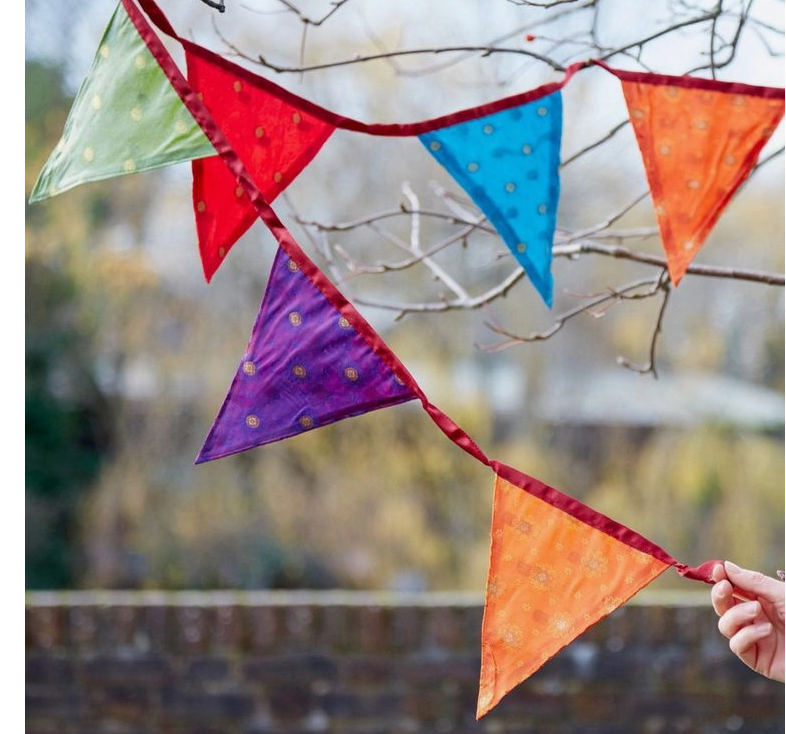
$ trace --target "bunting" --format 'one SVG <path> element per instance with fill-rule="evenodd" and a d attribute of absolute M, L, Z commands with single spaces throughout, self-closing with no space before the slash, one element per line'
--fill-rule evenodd
<path fill-rule="evenodd" d="M 154 0 L 139 0 L 154 25 L 184 46 L 191 94 L 196 90 L 263 196 L 269 203 L 292 182 L 336 129 L 380 136 L 416 136 L 486 215 L 548 306 L 553 303 L 551 253 L 560 193 L 559 163 L 562 122 L 561 90 L 576 72 L 594 63 L 620 78 L 647 176 L 672 282 L 677 285 L 733 195 L 750 173 L 762 149 L 784 115 L 784 90 L 704 79 L 622 71 L 594 59 L 568 66 L 561 81 L 472 108 L 415 123 L 364 123 L 320 107 L 176 34 Z M 30 197 L 31 203 L 61 193 L 79 184 L 188 160 L 192 161 L 194 209 L 199 250 L 206 281 L 210 281 L 231 248 L 257 217 L 235 176 L 222 163 L 151 55 L 121 2 L 111 19 L 90 70 L 70 112 L 62 138 L 41 173 Z"/>
<path fill-rule="evenodd" d="M 213 162 L 195 167 L 195 202 L 219 206 L 231 193 L 241 202 L 201 230 L 212 244 L 228 247 L 253 211 L 271 231 L 279 246 L 247 347 L 225 399 L 196 460 L 198 464 L 253 448 L 355 415 L 417 399 L 440 430 L 459 447 L 495 472 L 489 568 L 481 640 L 481 669 L 476 716 L 483 717 L 511 690 L 582 632 L 621 605 L 670 566 L 685 577 L 710 583 L 713 560 L 694 568 L 680 563 L 647 539 L 538 480 L 488 457 L 457 424 L 431 403 L 390 348 L 300 248 L 268 203 L 307 162 L 308 156 L 289 156 L 281 150 L 316 152 L 337 126 L 375 134 L 419 136 L 426 147 L 497 222 L 502 231 L 512 217 L 510 240 L 527 247 L 515 249 L 531 276 L 537 273 L 539 293 L 551 301 L 548 243 L 556 214 L 559 184 L 553 180 L 558 162 L 561 109 L 559 89 L 582 64 L 567 70 L 564 80 L 517 97 L 430 121 L 394 126 L 366 126 L 283 96 L 277 101 L 266 98 L 271 86 L 242 79 L 224 66 L 205 63 L 207 56 L 189 55 L 189 75 L 200 87 L 201 97 L 181 73 L 134 0 L 120 0 L 129 20 L 174 92 L 227 172 L 213 171 Z M 174 33 L 153 0 L 138 0 L 152 21 L 166 34 Z M 239 115 L 221 102 L 228 83 L 239 97 Z M 749 135 L 746 157 L 756 157 L 764 128 Z M 270 110 L 289 116 L 278 128 L 259 121 Z M 275 153 L 260 152 L 259 141 L 276 129 Z M 531 154 L 541 161 L 534 169 L 520 162 Z M 295 128 L 305 121 L 311 127 L 305 137 Z M 281 179 L 270 184 L 270 170 L 282 172 Z M 521 200 L 508 200 L 503 193 L 523 193 Z M 464 147 L 477 144 L 474 156 Z M 781 118 L 772 113 L 770 127 Z M 535 204 L 535 212 L 518 208 Z"/>
<path fill-rule="evenodd" d="M 630 118 L 641 153 L 672 282 L 677 285 L 735 193 L 751 172 L 762 150 L 784 115 L 784 91 L 779 89 L 701 79 L 650 74 L 640 74 L 611 70 L 620 79 Z"/>
<path fill-rule="evenodd" d="M 66 120 L 62 136 L 40 173 L 29 198 L 31 204 L 62 193 L 78 185 L 209 156 L 215 156 L 216 152 L 167 79 L 164 73 L 135 29 L 122 5 L 118 5 L 107 26 L 87 75 L 78 92 Z"/>
<path fill-rule="evenodd" d="M 221 127 L 227 142 L 237 153 L 265 200 L 271 202 L 306 167 L 336 128 L 377 136 L 417 136 L 466 190 L 496 228 L 548 306 L 552 300 L 551 251 L 559 193 L 558 166 L 562 119 L 560 94 L 556 94 L 585 63 L 581 61 L 567 68 L 561 81 L 549 83 L 534 90 L 436 118 L 413 123 L 368 124 L 338 114 L 314 104 L 176 34 L 153 0 L 139 2 L 160 30 L 183 45 L 191 94 L 198 92 L 211 116 L 210 124 Z M 237 241 L 257 217 L 235 176 L 213 155 L 216 151 L 208 147 L 189 156 L 172 147 L 171 158 L 155 165 L 192 159 L 194 210 L 199 251 L 205 278 L 209 282 Z M 102 66 L 116 96 L 129 99 L 140 94 L 141 79 L 116 72 L 111 63 Z M 104 129 L 104 140 L 135 145 L 123 124 Z M 156 167 L 126 156 L 123 172 L 103 173 L 103 177 Z M 456 147 L 467 134 L 479 148 L 467 162 Z M 51 170 L 62 176 L 79 156 L 74 153 L 69 161 L 52 157 Z M 126 35 L 139 45 L 141 40 L 128 23 L 126 13 L 119 7 L 115 15 L 123 20 Z M 171 99 L 172 88 L 159 70 L 160 95 Z M 49 185 L 49 197 L 66 189 Z M 80 129 L 91 129 L 80 115 Z M 150 134 L 166 128 L 154 123 Z M 97 179 L 85 177 L 70 186 Z M 77 104 L 72 112 L 76 120 Z"/>
<path fill-rule="evenodd" d="M 336 128 L 378 136 L 416 136 L 466 191 L 485 214 L 524 269 L 548 306 L 552 303 L 551 253 L 559 195 L 559 151 L 562 128 L 561 88 L 582 65 L 570 66 L 562 80 L 489 104 L 420 122 L 403 124 L 367 124 L 329 111 L 169 31 L 185 47 L 189 82 L 199 94 L 254 178 L 267 202 L 271 202 L 311 160 Z M 256 217 L 240 189 L 216 160 L 194 161 L 194 204 L 200 251 L 208 282 L 228 251 Z"/>

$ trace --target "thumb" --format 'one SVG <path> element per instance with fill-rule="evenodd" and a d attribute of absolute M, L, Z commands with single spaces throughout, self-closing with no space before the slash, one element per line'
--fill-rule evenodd
<path fill-rule="evenodd" d="M 774 603 L 783 602 L 784 598 L 784 583 L 756 571 L 744 569 L 729 561 L 725 561 L 724 565 L 727 577 L 734 587 L 751 592 L 758 597 Z"/>

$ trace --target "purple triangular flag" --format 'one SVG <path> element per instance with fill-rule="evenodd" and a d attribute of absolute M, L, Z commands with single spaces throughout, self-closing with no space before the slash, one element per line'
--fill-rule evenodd
<path fill-rule="evenodd" d="M 280 247 L 275 257 L 267 286 L 246 350 L 227 395 L 196 460 L 201 463 L 276 441 L 349 417 L 408 401 L 418 397 L 374 351 L 368 342 L 300 269 Z"/>

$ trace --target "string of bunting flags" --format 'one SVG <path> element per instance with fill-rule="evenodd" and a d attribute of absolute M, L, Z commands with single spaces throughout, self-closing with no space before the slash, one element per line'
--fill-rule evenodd
<path fill-rule="evenodd" d="M 120 0 L 66 121 L 62 136 L 41 172 L 29 199 L 35 203 L 86 183 L 190 160 L 197 239 L 205 278 L 209 282 L 237 240 L 259 218 L 279 244 L 248 344 L 222 405 L 197 456 L 196 464 L 218 459 L 381 408 L 416 400 L 449 439 L 494 472 L 490 558 L 481 635 L 481 662 L 477 715 L 479 719 L 555 654 L 669 568 L 690 579 L 711 583 L 712 560 L 695 567 L 683 564 L 643 536 L 532 476 L 487 457 L 471 437 L 428 399 L 407 369 L 372 327 L 303 251 L 269 204 L 303 171 L 336 129 L 377 136 L 416 137 L 484 212 L 548 306 L 552 301 L 551 251 L 558 207 L 563 88 L 578 71 L 596 64 L 619 78 L 642 157 L 672 281 L 676 286 L 734 193 L 749 174 L 784 114 L 784 90 L 703 79 L 621 71 L 595 59 L 568 66 L 562 79 L 523 93 L 433 119 L 403 124 L 368 124 L 328 111 L 178 35 L 154 0 Z M 182 45 L 188 73 L 183 74 L 154 28 Z"/>
<path fill-rule="evenodd" d="M 158 28 L 183 46 L 190 84 L 243 161 L 266 200 L 271 203 L 311 161 L 336 129 L 380 136 L 417 137 L 481 209 L 523 268 L 546 305 L 552 302 L 551 252 L 560 192 L 559 168 L 562 121 L 561 90 L 579 70 L 595 65 L 619 77 L 642 157 L 672 281 L 676 286 L 736 190 L 746 178 L 784 114 L 784 89 L 696 78 L 621 71 L 597 59 L 570 65 L 561 79 L 529 91 L 430 120 L 400 124 L 367 124 L 329 111 L 176 34 L 161 10 L 144 2 Z M 169 84 L 120 6 L 111 20 L 92 66 L 75 100 L 61 139 L 33 189 L 30 201 L 39 201 L 82 183 L 192 160 L 194 208 L 200 255 L 206 280 L 210 281 L 235 243 L 257 218 L 254 208 Z"/>

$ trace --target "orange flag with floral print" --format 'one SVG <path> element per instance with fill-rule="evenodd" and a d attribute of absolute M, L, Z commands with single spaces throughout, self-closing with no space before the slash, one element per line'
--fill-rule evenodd
<path fill-rule="evenodd" d="M 637 534 L 537 480 L 502 465 L 497 465 L 513 482 L 496 474 L 493 505 L 490 558 L 481 641 L 481 666 L 477 712 L 478 719 L 485 715 L 512 689 L 539 669 L 544 663 L 591 626 L 615 610 L 672 565 L 665 559 L 657 557 L 659 549 Z M 592 527 L 580 517 L 586 512 L 593 523 Z"/>
<path fill-rule="evenodd" d="M 784 114 L 784 90 L 684 77 L 614 72 L 620 78 L 630 117 L 643 160 L 672 281 L 676 286 L 734 194 L 751 172 L 763 147 L 771 136 Z"/>

